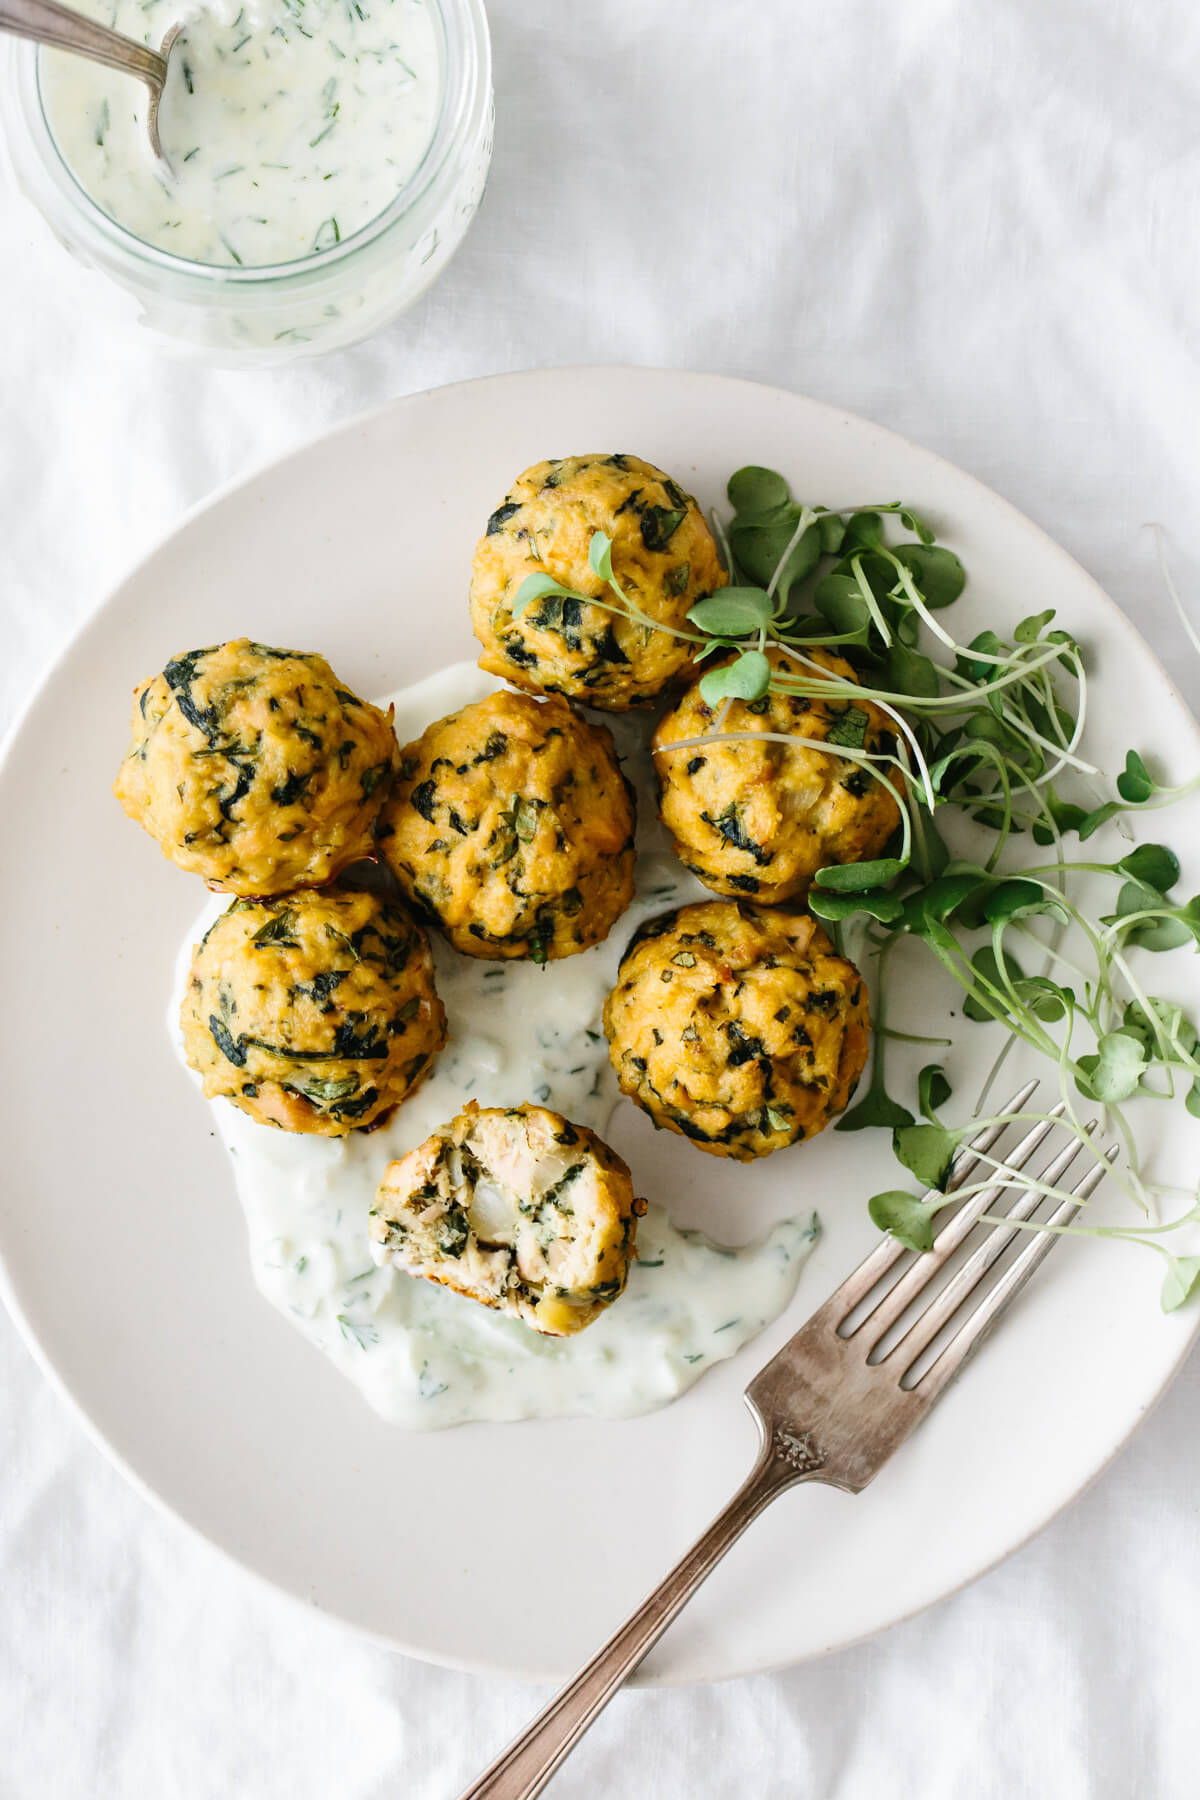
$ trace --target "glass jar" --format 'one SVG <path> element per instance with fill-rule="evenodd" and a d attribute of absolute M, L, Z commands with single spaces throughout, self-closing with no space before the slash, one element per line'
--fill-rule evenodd
<path fill-rule="evenodd" d="M 16 181 L 69 251 L 124 289 L 124 310 L 176 350 L 230 366 L 265 367 L 342 348 L 377 331 L 415 301 L 441 272 L 458 247 L 481 201 L 491 157 L 493 124 L 490 41 L 482 0 L 427 0 L 439 33 L 443 79 L 441 103 L 433 136 L 419 168 L 388 209 L 364 228 L 328 249 L 292 262 L 262 267 L 214 266 L 192 262 L 145 243 L 103 213 L 66 165 L 46 120 L 39 83 L 40 51 L 26 43 L 8 39 L 0 83 L 9 154 Z"/>

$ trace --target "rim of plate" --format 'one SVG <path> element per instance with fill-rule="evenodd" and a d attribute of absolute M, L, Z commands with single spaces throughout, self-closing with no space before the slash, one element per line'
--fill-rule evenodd
<path fill-rule="evenodd" d="M 1095 577 L 1035 521 L 981 479 L 939 453 L 866 416 L 773 383 L 715 373 L 627 363 L 556 365 L 476 376 L 393 397 L 308 437 L 283 455 L 266 456 L 186 509 L 167 531 L 143 551 L 76 625 L 36 679 L 0 744 L 0 776 L 29 716 L 58 672 L 147 566 L 196 522 L 245 489 L 393 413 L 435 402 L 440 396 L 472 389 L 518 387 L 534 379 L 632 377 L 773 394 L 838 423 L 865 430 L 945 471 L 1069 569 L 1074 580 L 1086 584 L 1109 625 L 1139 648 L 1188 722 L 1200 753 L 1200 725 L 1153 647 Z M 973 1571 L 895 1614 L 887 1623 L 828 1641 L 809 1651 L 748 1661 L 738 1669 L 707 1674 L 636 1670 L 625 1685 L 651 1688 L 696 1686 L 786 1670 L 868 1642 L 974 1585 L 1029 1543 L 1084 1496 L 1102 1478 L 1158 1406 L 1200 1337 L 1200 1307 L 1195 1307 L 1179 1340 L 1178 1353 L 1109 1451 L 1072 1492 Z M 37 1366 L 96 1447 L 143 1499 L 265 1590 L 313 1617 L 313 1608 L 298 1592 L 259 1568 L 192 1520 L 140 1473 L 99 1427 L 63 1376 L 30 1321 L 11 1280 L 6 1256 L 0 1243 L 0 1297 Z M 318 1615 L 325 1623 L 379 1648 L 437 1666 L 511 1681 L 560 1683 L 563 1673 L 542 1667 L 498 1668 L 494 1662 L 432 1651 L 321 1606 Z"/>

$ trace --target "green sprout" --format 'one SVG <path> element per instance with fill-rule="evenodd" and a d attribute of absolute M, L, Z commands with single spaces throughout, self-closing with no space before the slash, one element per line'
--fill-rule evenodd
<path fill-rule="evenodd" d="M 871 773 L 896 799 L 902 823 L 887 853 L 867 863 L 826 866 L 814 878 L 809 909 L 836 933 L 853 933 L 856 960 L 874 959 L 873 1056 L 867 1091 L 837 1129 L 886 1128 L 901 1166 L 934 1194 L 927 1200 L 897 1187 L 868 1202 L 874 1222 L 917 1251 L 930 1247 L 953 1154 L 987 1119 L 950 1126 L 940 1116 L 952 1093 L 939 1064 L 921 1071 L 917 1117 L 889 1094 L 884 1077 L 888 1025 L 886 970 L 893 950 L 905 937 L 919 942 L 960 988 L 967 1019 L 1005 1029 L 1005 1050 L 1020 1043 L 1052 1063 L 1067 1106 L 1063 1123 L 1095 1157 L 1101 1154 L 1077 1115 L 1079 1101 L 1102 1106 L 1124 1152 L 1113 1173 L 1138 1215 L 1129 1226 L 1073 1223 L 1060 1231 L 1142 1242 L 1165 1259 L 1162 1306 L 1171 1311 L 1200 1289 L 1200 1260 L 1161 1241 L 1200 1218 L 1200 1193 L 1144 1181 L 1124 1108 L 1130 1101 L 1178 1101 L 1200 1118 L 1200 1036 L 1178 1004 L 1147 989 L 1143 958 L 1200 943 L 1200 897 L 1176 899 L 1179 861 L 1163 843 L 1127 844 L 1114 861 L 1068 855 L 1114 821 L 1173 804 L 1200 783 L 1165 784 L 1139 749 L 1131 746 L 1111 791 L 1085 749 L 1089 683 L 1083 650 L 1048 608 L 960 643 L 944 621 L 967 582 L 961 562 L 912 509 L 896 501 L 836 510 L 797 502 L 780 474 L 754 465 L 735 472 L 727 486 L 732 518 L 712 520 L 730 583 L 690 607 L 686 628 L 665 626 L 643 612 L 614 575 L 611 539 L 596 531 L 588 555 L 599 593 L 580 594 L 540 572 L 523 581 L 511 605 L 514 617 L 548 594 L 570 597 L 695 644 L 697 663 L 718 659 L 700 678 L 700 697 L 715 715 L 710 731 L 664 747 L 674 753 L 720 739 L 807 745 Z M 848 708 L 826 739 L 728 725 L 730 705 L 762 701 L 767 694 L 839 700 Z M 1095 917 L 1076 897 L 1084 876 L 1113 884 L 1109 909 Z M 890 734 L 869 745 L 864 701 L 886 714 Z M 1154 1224 L 1161 1196 L 1182 1193 L 1187 1203 L 1175 1218 Z M 980 1181 L 955 1190 L 954 1201 L 986 1187 L 1000 1163 L 986 1156 Z M 834 650 L 852 666 L 849 678 L 812 657 L 813 650 Z M 1034 1177 L 1021 1174 L 1019 1184 L 1053 1197 Z M 912 539 L 892 542 L 897 526 Z"/>

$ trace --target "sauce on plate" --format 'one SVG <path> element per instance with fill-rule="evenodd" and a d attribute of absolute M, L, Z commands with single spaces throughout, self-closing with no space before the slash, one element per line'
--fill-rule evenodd
<path fill-rule="evenodd" d="M 213 1102 L 213 1121 L 230 1156 L 247 1222 L 252 1269 L 259 1289 L 359 1390 L 379 1415 L 409 1428 L 436 1428 L 470 1421 L 582 1415 L 625 1417 L 663 1406 L 761 1331 L 788 1304 L 819 1228 L 814 1214 L 781 1220 L 760 1242 L 732 1250 L 676 1225 L 653 1198 L 638 1228 L 638 1255 L 626 1291 L 600 1319 L 573 1338 L 552 1339 L 437 1286 L 373 1264 L 366 1221 L 383 1168 L 453 1117 L 468 1099 L 502 1107 L 534 1099 L 603 1135 L 619 1098 L 599 1020 L 622 951 L 639 922 L 702 891 L 672 858 L 649 804 L 650 772 L 637 721 L 615 720 L 615 736 L 641 800 L 637 895 L 606 943 L 542 968 L 527 961 L 491 962 L 459 955 L 433 934 L 437 984 L 449 1018 L 450 1038 L 429 1078 L 380 1131 L 327 1140 L 263 1127 L 227 1103 Z M 414 739 L 430 721 L 495 690 L 497 684 L 470 664 L 459 664 L 394 695 L 399 742 Z M 178 1003 L 193 944 L 227 902 L 214 898 L 183 947 L 169 1026 L 178 1045 Z"/>

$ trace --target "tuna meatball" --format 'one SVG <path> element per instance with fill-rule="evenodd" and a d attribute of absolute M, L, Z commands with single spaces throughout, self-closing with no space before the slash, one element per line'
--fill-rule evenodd
<path fill-rule="evenodd" d="M 260 1122 L 295 1132 L 333 1136 L 376 1125 L 417 1086 L 446 1040 L 445 1015 L 434 986 L 432 957 L 426 935 L 404 907 L 365 891 L 332 886 L 320 891 L 301 890 L 274 900 L 236 900 L 214 923 L 194 951 L 180 1019 L 188 1064 L 202 1076 L 205 1095 L 225 1097 Z"/>
<path fill-rule="evenodd" d="M 712 902 L 690 905 L 648 922 L 633 938 L 605 1007 L 604 1024 L 619 1085 L 660 1126 L 679 1132 L 711 1154 L 747 1161 L 816 1134 L 847 1105 L 861 1074 L 868 1051 L 868 1005 L 865 984 L 854 965 L 837 955 L 822 928 L 807 914 L 770 911 L 752 904 Z"/>
<path fill-rule="evenodd" d="M 654 698 L 686 671 L 696 646 L 690 641 L 587 602 L 594 597 L 613 603 L 615 595 L 591 568 L 588 547 L 598 530 L 612 539 L 612 572 L 625 597 L 656 625 L 685 631 L 688 608 L 726 582 L 714 542 L 695 500 L 659 469 L 631 455 L 590 455 L 544 461 L 523 473 L 491 518 L 475 552 L 471 592 L 472 622 L 483 649 L 480 666 L 527 690 L 558 692 L 605 710 L 623 711 Z M 572 592 L 547 594 L 513 617 L 513 602 L 529 576 L 549 576 Z"/>
<path fill-rule="evenodd" d="M 401 753 L 400 772 L 379 824 L 379 851 L 409 896 L 429 911 L 459 952 L 491 959 L 526 957 L 539 962 L 571 955 L 603 939 L 633 896 L 635 804 L 632 790 L 620 772 L 610 732 L 577 716 L 564 701 L 502 691 L 434 723 Z"/>
<path fill-rule="evenodd" d="M 368 1223 L 374 1260 L 448 1287 L 466 1297 L 516 1317 L 542 1334 L 564 1336 L 584 1329 L 623 1291 L 634 1250 L 636 1218 L 646 1204 L 634 1199 L 629 1169 L 615 1153 L 589 1130 L 537 1105 L 480 1110 L 474 1101 L 449 1124 L 385 1170 Z"/>
<path fill-rule="evenodd" d="M 357 858 L 370 854 L 372 829 L 393 771 L 396 747 L 391 718 L 344 687 L 320 655 L 274 649 L 245 638 L 179 655 L 135 691 L 131 745 L 113 788 L 126 813 L 144 827 L 178 867 L 200 875 L 214 889 L 246 896 L 279 894 L 298 886 L 320 886 Z"/>
<path fill-rule="evenodd" d="M 655 762 L 661 785 L 661 817 L 673 836 L 676 855 L 711 889 L 726 896 L 751 895 L 770 905 L 804 897 L 816 872 L 825 865 L 849 863 L 877 856 L 901 822 L 893 792 L 867 768 L 838 751 L 838 746 L 873 751 L 892 748 L 891 720 L 877 706 L 834 689 L 829 698 L 771 693 L 754 702 L 733 701 L 724 717 L 722 733 L 763 734 L 761 743 L 739 739 L 700 744 L 688 742 L 713 730 L 717 713 L 703 701 L 697 682 L 661 720 L 654 735 Z M 857 680 L 850 664 L 829 651 L 813 649 L 809 658 L 846 682 Z M 820 740 L 829 750 L 778 741 L 785 734 Z M 769 653 L 774 666 L 809 674 L 777 651 Z M 689 747 L 672 751 L 671 745 L 682 740 Z M 897 786 L 895 770 L 887 776 Z"/>

